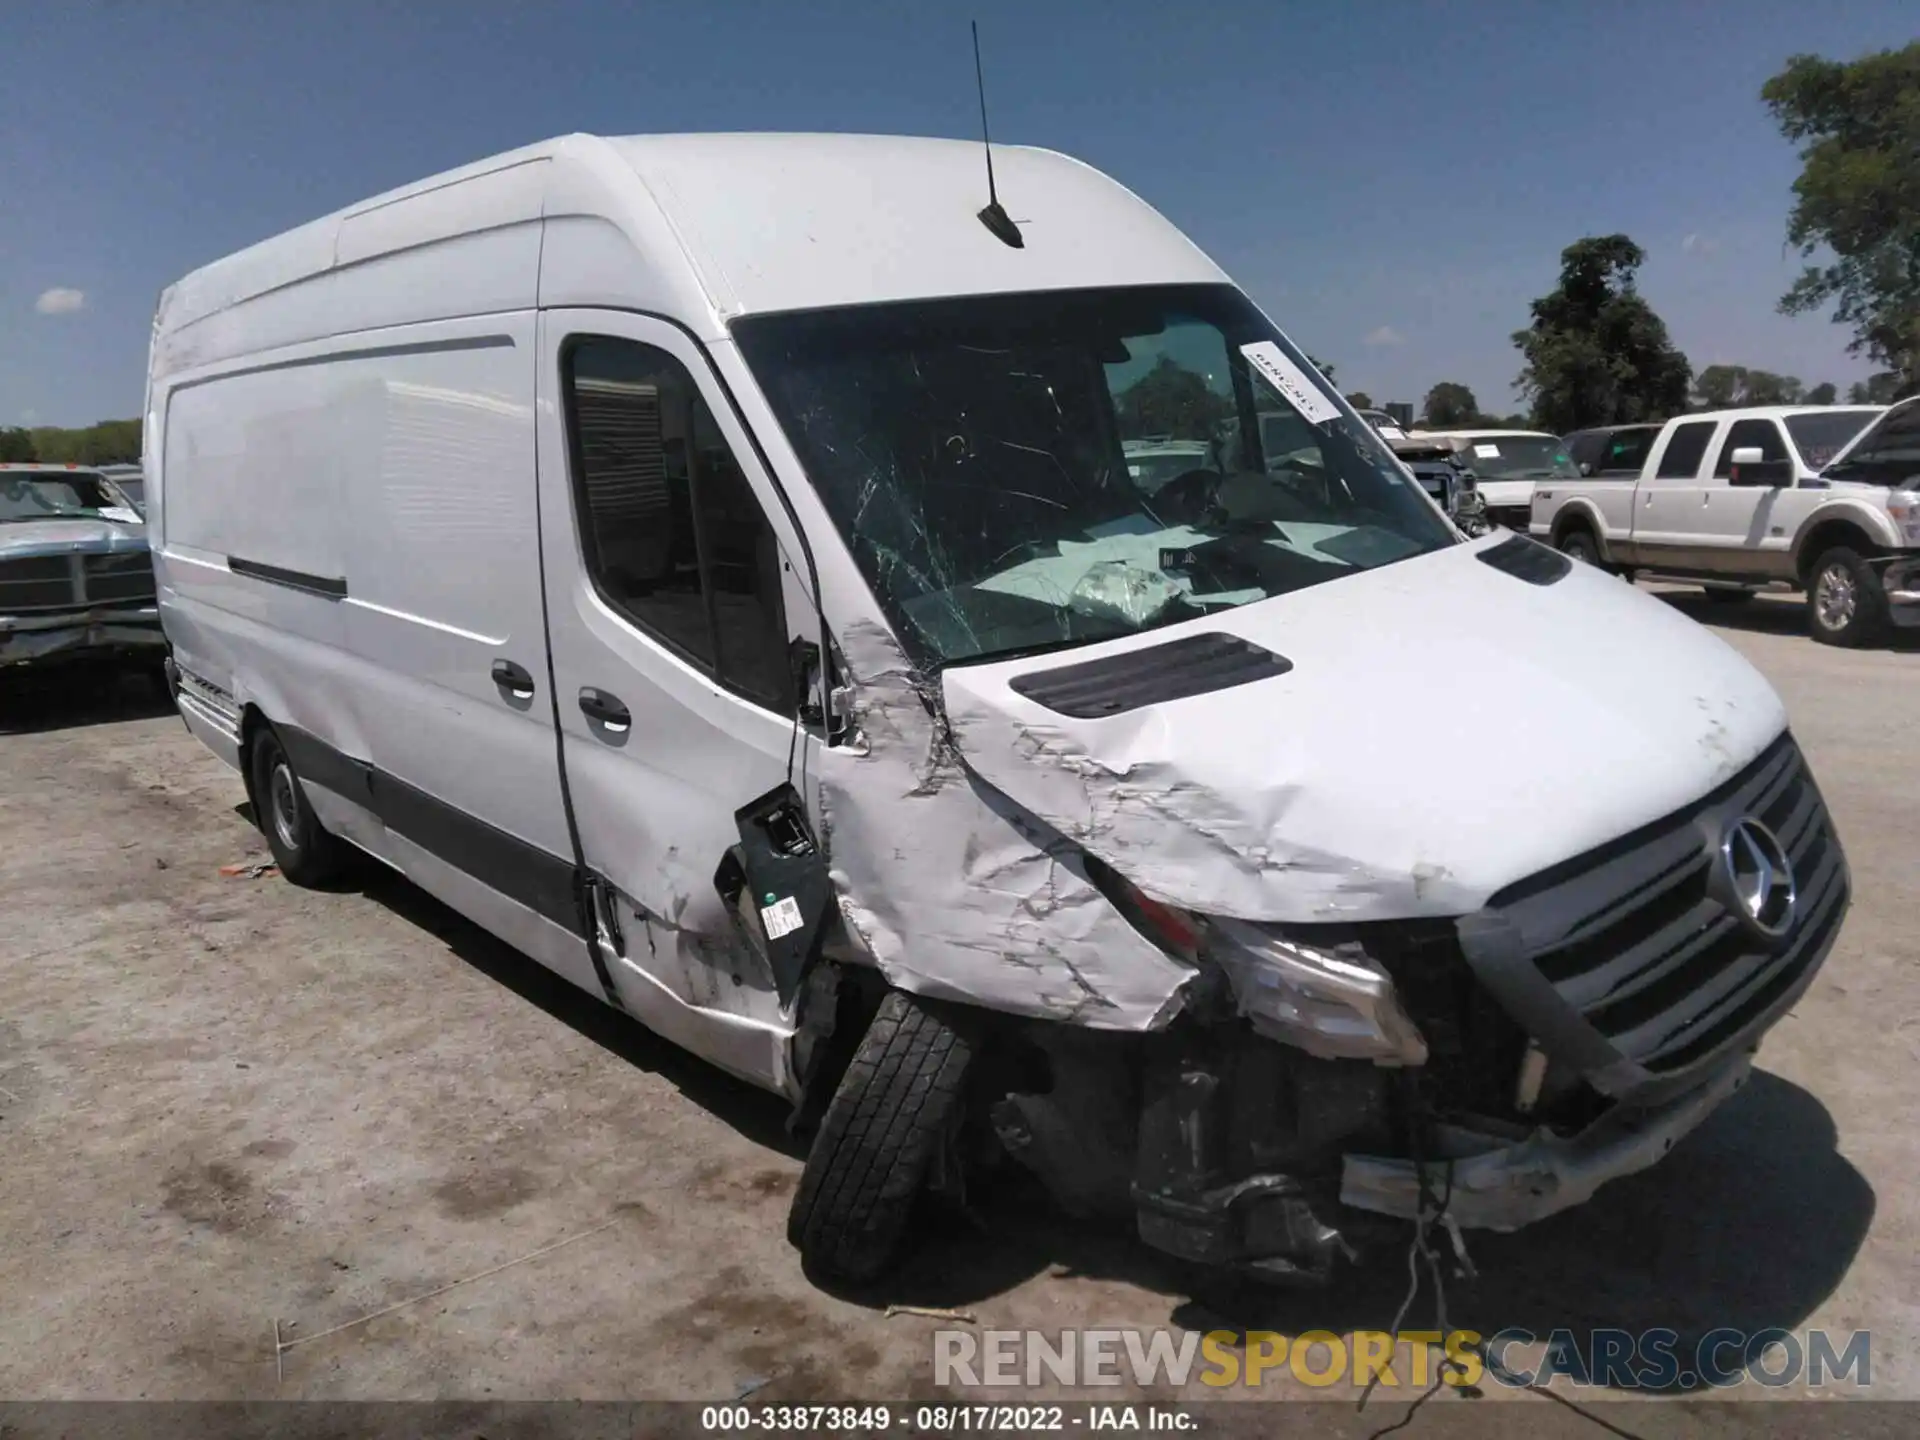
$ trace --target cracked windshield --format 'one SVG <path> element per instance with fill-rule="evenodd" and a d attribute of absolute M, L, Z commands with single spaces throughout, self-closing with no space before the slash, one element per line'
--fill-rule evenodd
<path fill-rule="evenodd" d="M 1059 292 L 873 306 L 740 320 L 734 333 L 833 519 L 918 661 L 932 666 L 1028 653 L 1111 638 L 1277 596 L 1433 550 L 1459 538 L 1367 426 L 1326 396 L 1300 355 L 1230 286 Z"/>

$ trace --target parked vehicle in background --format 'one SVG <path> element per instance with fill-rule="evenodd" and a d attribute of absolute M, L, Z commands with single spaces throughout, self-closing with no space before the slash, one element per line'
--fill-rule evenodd
<path fill-rule="evenodd" d="M 142 518 L 100 472 L 80 466 L 0 462 L 0 668 L 87 659 L 148 664 L 157 675 L 166 653 L 147 534 Z"/>
<path fill-rule="evenodd" d="M 1496 525 L 1525 534 L 1529 529 L 1533 490 L 1537 482 L 1579 477 L 1561 439 L 1544 432 L 1500 429 L 1431 431 L 1417 430 L 1411 436 L 1442 439 L 1451 444 L 1465 465 L 1472 469 L 1489 520 Z"/>
<path fill-rule="evenodd" d="M 1450 1225 L 1517 1229 L 1656 1161 L 1746 1080 L 1755 1046 L 1815 976 L 1850 902 L 1847 863 L 1775 692 L 1736 651 L 1662 604 L 1516 535 L 1466 541 L 1300 350 L 1181 231 L 1104 174 L 1045 150 L 996 150 L 995 175 L 1021 225 L 986 212 L 978 145 L 870 135 L 567 136 L 389 192 L 216 262 L 162 292 L 144 412 L 163 607 L 187 726 L 240 775 L 284 876 L 321 884 L 352 844 L 663 1037 L 788 1100 L 811 1146 L 787 1222 L 810 1275 L 870 1280 L 897 1256 L 924 1193 L 964 1199 L 1019 1164 L 1073 1213 L 1125 1216 L 1145 1242 L 1198 1265 L 1281 1279 L 1328 1279 L 1381 1217 L 1428 1218 L 1443 1182 Z M 1180 422 L 1213 430 L 1206 460 L 1144 494 L 1129 469 Z M 1506 771 L 1554 777 L 1550 788 L 1486 783 L 1490 724 Z"/>
<path fill-rule="evenodd" d="M 1478 491 L 1476 477 L 1460 458 L 1459 452 L 1443 439 L 1403 435 L 1389 439 L 1390 447 L 1466 536 L 1475 537 L 1487 534 L 1493 527 L 1486 515 L 1484 502 Z"/>
<path fill-rule="evenodd" d="M 139 464 L 117 464 L 98 467 L 100 473 L 108 479 L 131 503 L 133 507 L 144 517 L 146 513 L 146 504 L 144 474 Z"/>
<path fill-rule="evenodd" d="M 1920 465 L 1910 465 L 1916 419 L 1873 407 L 1756 407 L 1688 415 L 1666 421 L 1637 476 L 1600 475 L 1542 485 L 1535 495 L 1531 533 L 1580 560 L 1626 573 L 1699 582 L 1715 600 L 1738 604 L 1766 585 L 1807 591 L 1810 632 L 1822 642 L 1851 646 L 1876 643 L 1891 624 L 1920 624 Z"/>
<path fill-rule="evenodd" d="M 1638 477 L 1653 443 L 1661 432 L 1662 422 L 1630 424 L 1584 430 L 1563 437 L 1563 445 L 1581 476 L 1619 476 Z"/>
<path fill-rule="evenodd" d="M 1194 471 L 1216 468 L 1213 445 L 1208 441 L 1171 439 L 1162 435 L 1123 442 L 1123 452 L 1128 473 L 1142 492 L 1151 495 L 1181 476 Z"/>
<path fill-rule="evenodd" d="M 1366 409 L 1355 412 L 1385 438 L 1391 441 L 1404 437 L 1407 432 L 1392 415 L 1385 411 L 1374 409 Z"/>

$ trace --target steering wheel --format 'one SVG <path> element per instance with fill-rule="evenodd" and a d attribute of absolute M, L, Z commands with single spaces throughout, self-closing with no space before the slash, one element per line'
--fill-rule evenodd
<path fill-rule="evenodd" d="M 1184 472 L 1168 482 L 1147 498 L 1151 508 L 1164 519 L 1192 524 L 1201 521 L 1213 506 L 1215 494 L 1224 477 L 1222 473 L 1211 469 L 1199 468 Z"/>

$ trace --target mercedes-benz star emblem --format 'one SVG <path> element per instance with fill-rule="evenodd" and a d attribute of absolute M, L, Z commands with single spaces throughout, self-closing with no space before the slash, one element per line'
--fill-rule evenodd
<path fill-rule="evenodd" d="M 1742 922 L 1766 940 L 1777 941 L 1791 929 L 1797 914 L 1797 888 L 1792 866 L 1781 844 L 1771 830 L 1751 816 L 1735 820 L 1725 831 L 1720 850 L 1721 862 Z"/>

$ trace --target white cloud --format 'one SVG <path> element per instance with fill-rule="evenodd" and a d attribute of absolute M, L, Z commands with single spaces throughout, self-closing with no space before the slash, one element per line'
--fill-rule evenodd
<path fill-rule="evenodd" d="M 43 315 L 56 315 L 77 312 L 86 306 L 86 294 L 83 290 L 67 287 L 53 287 L 41 293 L 35 304 L 36 311 Z"/>
<path fill-rule="evenodd" d="M 1390 325 L 1383 325 L 1368 333 L 1363 340 L 1364 344 L 1371 347 L 1396 347 L 1406 344 L 1405 336 Z"/>
<path fill-rule="evenodd" d="M 1716 252 L 1719 248 L 1719 241 L 1710 236 L 1696 232 L 1687 234 L 1682 241 L 1682 251 L 1689 254 L 1707 255 Z"/>

